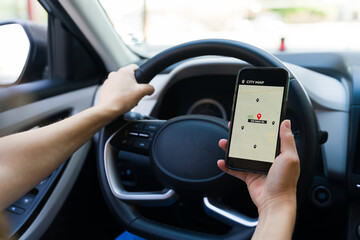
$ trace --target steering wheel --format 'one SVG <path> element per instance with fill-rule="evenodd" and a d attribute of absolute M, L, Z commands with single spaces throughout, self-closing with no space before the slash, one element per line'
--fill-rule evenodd
<path fill-rule="evenodd" d="M 120 118 L 102 130 L 99 137 L 97 167 L 101 187 L 107 203 L 119 222 L 123 224 L 128 231 L 150 239 L 250 239 L 257 224 L 257 219 L 246 216 L 222 202 L 220 196 L 225 192 L 237 191 L 238 184 L 240 180 L 233 178 L 219 170 L 216 163 L 218 159 L 224 158 L 224 153 L 217 145 L 219 139 L 228 137 L 227 121 L 214 117 L 195 115 L 177 117 L 169 120 L 143 120 L 128 122 Z M 255 66 L 272 67 L 280 67 L 288 70 L 290 74 L 290 85 L 287 109 L 288 117 L 292 119 L 297 128 L 294 134 L 301 163 L 301 172 L 298 187 L 298 203 L 304 200 L 313 177 L 317 157 L 318 141 L 317 123 L 311 103 L 304 89 L 291 72 L 282 62 L 272 55 L 256 47 L 240 42 L 228 40 L 211 39 L 191 42 L 176 46 L 164 51 L 145 62 L 135 73 L 137 81 L 141 83 L 147 83 L 164 69 L 180 61 L 195 57 L 207 55 L 217 55 L 237 58 Z M 189 201 L 198 197 L 202 198 L 204 211 L 212 217 L 227 224 L 231 230 L 222 235 L 210 234 L 173 226 L 145 217 L 140 210 L 140 206 L 171 206 L 180 198 Z M 140 178 L 128 171 L 125 164 L 129 161 L 136 165 L 146 166 L 146 170 L 155 174 L 157 181 L 161 184 L 162 189 L 143 191 L 132 191 L 130 186 L 125 184 L 130 177 Z"/>

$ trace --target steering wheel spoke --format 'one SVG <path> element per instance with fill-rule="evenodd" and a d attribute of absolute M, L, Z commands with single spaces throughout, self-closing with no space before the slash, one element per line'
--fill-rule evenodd
<path fill-rule="evenodd" d="M 245 215 L 229 207 L 218 199 L 209 197 L 204 197 L 203 200 L 203 204 L 205 212 L 210 216 L 222 222 L 231 226 L 234 226 L 241 225 L 245 227 L 252 228 L 257 226 L 258 222 L 258 218 L 252 218 Z"/>
<path fill-rule="evenodd" d="M 165 188 L 161 190 L 159 189 L 144 191 L 130 191 L 125 188 L 130 188 L 145 182 L 147 188 L 154 179 L 151 173 L 149 159 L 148 155 L 150 146 L 154 135 L 166 121 L 162 120 L 138 120 L 127 123 L 117 131 L 106 141 L 104 151 L 104 163 L 107 180 L 111 190 L 115 197 L 121 200 L 141 205 L 166 206 L 171 204 L 178 198 L 174 190 Z M 141 174 L 134 174 L 135 169 L 140 170 Z"/>

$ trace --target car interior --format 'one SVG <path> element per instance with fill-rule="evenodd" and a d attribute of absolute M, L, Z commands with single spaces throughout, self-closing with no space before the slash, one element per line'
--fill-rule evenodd
<path fill-rule="evenodd" d="M 140 66 L 134 75 L 139 83 L 150 83 L 156 89 L 153 95 L 144 97 L 137 106 L 105 127 L 70 157 L 64 164 L 3 212 L 11 225 L 10 237 L 22 239 L 115 239 L 125 231 L 146 239 L 250 239 L 258 222 L 258 213 L 243 182 L 221 171 L 215 163 L 226 154 L 217 146 L 220 138 L 228 138 L 228 123 L 231 116 L 236 78 L 239 71 L 246 67 L 279 67 L 290 71 L 290 81 L 286 118 L 291 120 L 291 125 L 301 163 L 301 171 L 297 192 L 297 214 L 293 239 L 360 239 L 360 163 L 358 159 L 360 155 L 360 50 L 346 50 L 270 51 L 239 40 L 224 38 L 203 38 L 172 45 L 148 55 L 140 53 L 128 45 L 126 38 L 119 36 L 105 4 L 97 0 L 40 0 L 36 2 L 47 14 L 46 26 L 34 22 L 17 19 L 2 21 L 0 27 L 2 42 L 0 60 L 0 137 L 14 133 L 39 128 L 76 114 L 96 104 L 99 90 L 110 72 L 132 63 Z M 3 74 L 1 64 L 13 61 L 21 66 L 15 76 Z M 16 53 L 24 44 L 27 50 L 22 60 Z M 22 46 L 12 34 L 25 42 Z M 124 3 L 123 8 L 131 6 Z"/>

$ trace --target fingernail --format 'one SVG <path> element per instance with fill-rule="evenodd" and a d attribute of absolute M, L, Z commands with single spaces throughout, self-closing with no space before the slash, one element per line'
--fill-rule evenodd
<path fill-rule="evenodd" d="M 291 121 L 289 120 L 285 120 L 285 126 L 287 129 L 291 129 Z"/>

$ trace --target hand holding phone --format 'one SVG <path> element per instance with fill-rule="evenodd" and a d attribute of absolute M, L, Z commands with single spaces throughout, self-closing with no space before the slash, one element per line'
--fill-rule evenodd
<path fill-rule="evenodd" d="M 280 148 L 279 135 L 279 127 L 285 116 L 289 81 L 289 74 L 285 69 L 279 68 L 244 68 L 239 73 L 237 79 L 233 104 L 230 131 L 226 154 L 226 164 L 228 168 L 232 169 L 262 173 L 268 172 L 275 158 L 279 153 Z"/>
<path fill-rule="evenodd" d="M 290 120 L 286 120 L 281 123 L 280 129 L 281 147 L 281 154 L 277 156 L 267 176 L 266 175 L 245 171 L 240 171 L 229 169 L 226 165 L 224 160 L 219 160 L 217 163 L 220 169 L 227 173 L 244 181 L 247 185 L 252 200 L 258 209 L 259 217 L 259 223 L 252 238 L 264 239 L 264 237 L 272 239 L 279 239 L 279 236 L 283 236 L 283 239 L 291 239 L 296 216 L 296 192 L 297 184 L 300 172 L 300 163 L 296 148 L 295 142 L 291 130 Z M 219 146 L 225 151 L 228 142 L 226 139 L 220 139 Z M 279 227 L 275 228 L 272 226 L 275 220 Z"/>

